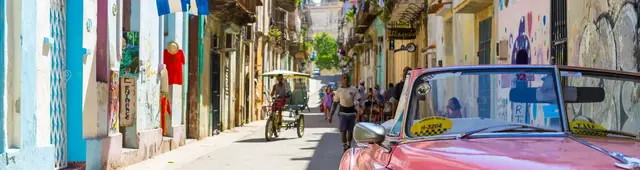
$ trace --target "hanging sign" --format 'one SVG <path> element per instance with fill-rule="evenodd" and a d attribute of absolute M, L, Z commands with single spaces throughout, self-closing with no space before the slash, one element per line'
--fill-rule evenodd
<path fill-rule="evenodd" d="M 416 51 L 416 47 L 415 44 L 411 43 L 410 43 L 406 45 L 402 45 L 399 49 L 394 50 L 394 52 L 403 51 L 414 52 Z"/>
<path fill-rule="evenodd" d="M 392 39 L 415 39 L 416 37 L 416 30 L 412 28 L 391 28 L 393 29 L 389 29 L 389 38 Z"/>

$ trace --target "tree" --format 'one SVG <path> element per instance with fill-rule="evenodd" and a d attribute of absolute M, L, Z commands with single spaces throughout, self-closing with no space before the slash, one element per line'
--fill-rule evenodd
<path fill-rule="evenodd" d="M 316 52 L 317 56 L 315 63 L 316 67 L 322 70 L 327 70 L 339 67 L 339 58 L 337 54 L 338 53 L 337 48 L 338 48 L 336 40 L 328 35 L 325 31 L 324 33 L 318 34 L 314 37 L 313 47 Z"/>

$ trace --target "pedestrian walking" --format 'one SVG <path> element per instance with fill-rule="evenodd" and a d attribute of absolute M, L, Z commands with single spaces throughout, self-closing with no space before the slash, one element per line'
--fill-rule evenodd
<path fill-rule="evenodd" d="M 333 93 L 333 89 L 329 86 L 327 86 L 326 90 L 324 93 L 323 103 L 323 107 L 325 108 L 323 112 L 324 112 L 325 120 L 328 120 L 330 115 L 330 110 L 331 106 L 333 103 L 333 98 L 334 94 Z"/>
<path fill-rule="evenodd" d="M 340 107 L 338 115 L 339 119 L 339 129 L 341 133 L 341 139 L 343 146 L 344 151 L 351 147 L 351 143 L 353 136 L 353 130 L 355 126 L 357 113 L 357 107 L 359 106 L 359 102 L 360 94 L 357 88 L 350 85 L 350 80 L 348 74 L 343 74 L 342 79 L 342 86 L 334 92 L 333 104 L 331 110 L 331 115 L 328 120 L 331 124 L 333 116 L 338 105 Z"/>
<path fill-rule="evenodd" d="M 400 99 L 404 86 L 406 77 L 408 74 L 412 69 L 409 67 L 405 67 L 403 70 L 403 75 L 401 81 L 399 82 L 395 85 L 394 96 L 395 102 L 394 100 L 393 110 L 395 110 L 397 109 L 397 105 Z M 394 115 L 393 115 L 394 117 L 396 116 Z"/>

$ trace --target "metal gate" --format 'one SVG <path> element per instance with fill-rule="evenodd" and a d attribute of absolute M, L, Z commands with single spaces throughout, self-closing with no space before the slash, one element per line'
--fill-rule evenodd
<path fill-rule="evenodd" d="M 552 44 L 551 50 L 552 50 L 551 54 L 551 58 L 550 60 L 551 64 L 562 65 L 568 65 L 567 50 L 567 4 L 566 0 L 552 0 L 551 3 L 551 40 Z"/>
<path fill-rule="evenodd" d="M 484 20 L 479 23 L 479 52 L 478 50 L 479 64 L 482 65 L 487 64 L 491 64 L 490 58 L 491 54 L 491 35 L 492 17 Z M 491 86 L 490 79 L 489 75 L 479 75 L 478 100 L 478 111 L 479 117 L 485 118 L 489 118 L 491 115 L 490 111 L 491 107 Z"/>
<path fill-rule="evenodd" d="M 51 138 L 51 142 L 54 146 L 55 162 L 55 167 L 59 169 L 67 167 L 67 156 L 66 113 L 66 83 L 70 72 L 66 71 L 66 57 L 65 50 L 66 44 L 65 39 L 66 9 L 65 11 L 66 0 L 51 0 L 50 13 L 51 35 L 54 39 L 54 43 L 51 49 L 51 71 L 50 75 L 51 91 L 51 95 L 50 112 L 52 124 Z"/>

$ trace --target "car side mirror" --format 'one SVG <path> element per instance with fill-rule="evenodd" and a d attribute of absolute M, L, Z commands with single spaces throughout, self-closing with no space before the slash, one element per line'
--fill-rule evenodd
<path fill-rule="evenodd" d="M 377 124 L 366 122 L 361 122 L 356 125 L 354 129 L 353 136 L 355 141 L 360 143 L 377 144 L 381 144 L 385 139 L 385 130 L 383 126 Z"/>

